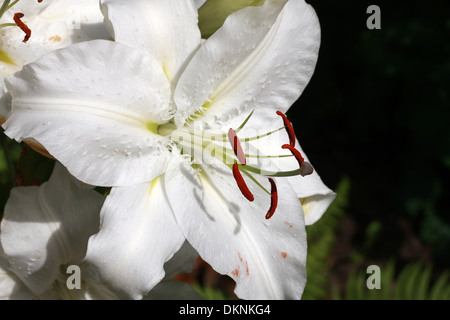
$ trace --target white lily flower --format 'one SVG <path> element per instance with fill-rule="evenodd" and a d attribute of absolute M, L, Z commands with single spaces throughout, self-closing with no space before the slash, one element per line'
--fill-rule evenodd
<path fill-rule="evenodd" d="M 63 166 L 57 164 L 49 181 L 40 186 L 18 187 L 12 190 L 5 208 L 5 212 L 0 227 L 0 237 L 3 250 L 6 255 L 2 258 L 8 262 L 8 272 L 15 274 L 10 279 L 19 278 L 23 289 L 18 292 L 28 292 L 33 298 L 58 297 L 77 295 L 81 290 L 69 290 L 66 286 L 66 279 L 64 265 L 79 265 L 85 255 L 89 237 L 98 231 L 99 221 L 99 213 L 104 200 L 102 195 L 74 180 Z M 7 286 L 2 288 L 1 296 L 5 298 L 16 298 L 14 294 L 8 295 Z M 89 294 L 93 288 L 89 285 L 89 290 L 83 290 L 81 295 Z M 7 267 L 3 266 L 4 273 Z"/>
<path fill-rule="evenodd" d="M 0 232 L 1 246 L 5 254 L 0 256 L 0 299 L 118 299 L 124 297 L 109 288 L 90 272 L 88 264 L 83 261 L 90 236 L 98 231 L 99 223 L 99 213 L 105 198 L 88 186 L 74 179 L 63 166 L 57 163 L 49 181 L 40 186 L 18 187 L 13 189 L 6 205 Z M 193 262 L 199 255 L 186 243 L 175 258 L 166 264 L 167 280 L 162 282 L 147 298 L 177 298 L 199 298 L 198 293 L 188 285 L 171 279 L 179 272 L 189 272 Z M 71 264 L 80 267 L 80 288 L 69 288 L 66 280 L 73 273 L 66 271 Z M 108 262 L 114 265 L 115 259 Z"/>
<path fill-rule="evenodd" d="M 98 40 L 76 44 L 45 56 L 7 79 L 6 83 L 12 95 L 12 112 L 4 126 L 6 135 L 19 141 L 26 138 L 36 139 L 77 178 L 92 185 L 113 187 L 101 211 L 101 230 L 89 240 L 86 260 L 97 267 L 102 278 L 134 298 L 141 298 L 165 276 L 163 266 L 187 240 L 218 273 L 230 275 L 236 282 L 236 295 L 248 299 L 300 299 L 306 280 L 306 240 L 305 223 L 312 223 L 322 215 L 334 196 L 307 162 L 293 138 L 289 122 L 277 115 L 275 111 L 286 112 L 300 95 L 314 71 L 320 42 L 320 27 L 314 10 L 302 0 L 267 0 L 263 6 L 245 8 L 230 15 L 220 29 L 202 44 L 197 24 L 197 10 L 192 0 L 129 0 L 103 0 L 101 6 L 106 22 L 115 42 Z M 238 138 L 233 132 L 240 134 L 245 152 L 239 150 Z M 257 129 L 264 129 L 264 133 L 251 138 Z M 289 143 L 283 125 L 288 128 Z"/>
<path fill-rule="evenodd" d="M 103 23 L 103 16 L 100 10 L 98 0 L 47 0 L 40 3 L 36 0 L 20 0 L 0 18 L 0 24 L 9 23 L 14 23 L 14 13 L 23 13 L 21 20 L 31 31 L 31 36 L 28 41 L 23 42 L 25 34 L 18 26 L 9 26 L 1 28 L 0 47 L 0 94 L 4 88 L 3 77 L 18 71 L 26 64 L 34 61 L 47 53 L 81 41 L 96 39 L 107 39 L 109 35 Z M 3 100 L 0 104 L 0 123 L 3 123 L 10 109 L 8 96 L 4 95 Z"/>

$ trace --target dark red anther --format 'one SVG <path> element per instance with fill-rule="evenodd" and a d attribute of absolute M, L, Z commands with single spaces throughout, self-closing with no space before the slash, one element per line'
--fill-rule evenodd
<path fill-rule="evenodd" d="M 283 150 L 284 149 L 289 149 L 293 155 L 294 155 L 297 160 L 299 164 L 300 170 L 300 175 L 304 176 L 312 174 L 314 170 L 312 166 L 309 162 L 306 162 L 299 151 L 290 145 L 286 144 L 282 145 Z"/>
<path fill-rule="evenodd" d="M 235 162 L 233 166 L 233 176 L 236 181 L 239 188 L 241 192 L 247 200 L 252 201 L 254 201 L 254 197 L 253 195 L 248 188 L 239 170 L 239 167 L 237 162 Z"/>
<path fill-rule="evenodd" d="M 289 142 L 290 146 L 295 147 L 295 133 L 291 123 L 285 114 L 279 111 L 278 111 L 276 113 L 283 118 L 284 125 L 289 137 Z"/>
<path fill-rule="evenodd" d="M 270 219 L 273 215 L 277 207 L 278 201 L 278 194 L 276 185 L 273 179 L 269 177 L 269 181 L 271 185 L 271 204 L 269 209 L 265 217 L 266 219 Z"/>
<path fill-rule="evenodd" d="M 309 162 L 304 161 L 301 166 L 300 169 L 300 175 L 304 177 L 305 176 L 312 174 L 314 170 L 312 166 Z"/>
<path fill-rule="evenodd" d="M 25 34 L 25 36 L 23 42 L 26 43 L 29 39 L 31 35 L 31 30 L 27 27 L 25 23 L 23 23 L 20 19 L 25 16 L 24 15 L 23 13 L 15 13 L 13 19 L 16 24 Z"/>
<path fill-rule="evenodd" d="M 246 165 L 246 160 L 245 155 L 242 148 L 236 133 L 234 129 L 230 128 L 228 132 L 228 138 L 235 154 L 237 158 L 242 165 Z"/>

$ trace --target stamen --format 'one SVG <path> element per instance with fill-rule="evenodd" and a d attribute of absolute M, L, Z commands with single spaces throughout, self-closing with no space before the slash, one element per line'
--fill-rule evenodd
<path fill-rule="evenodd" d="M 241 192 L 247 200 L 252 201 L 254 201 L 254 197 L 253 195 L 248 188 L 239 170 L 239 167 L 237 162 L 235 162 L 233 166 L 233 175 Z"/>
<path fill-rule="evenodd" d="M 23 13 L 15 13 L 13 19 L 14 21 L 17 25 L 25 34 L 25 36 L 23 42 L 26 43 L 29 39 L 31 35 L 31 30 L 27 27 L 25 23 L 23 23 L 20 19 L 25 16 L 24 15 Z"/>
<path fill-rule="evenodd" d="M 272 178 L 269 178 L 269 181 L 271 185 L 271 204 L 269 209 L 265 217 L 266 219 L 270 219 L 273 215 L 277 207 L 278 201 L 278 196 L 276 184 Z"/>
<path fill-rule="evenodd" d="M 244 121 L 235 131 L 237 133 L 241 131 L 249 120 L 250 119 L 254 112 L 254 109 L 247 117 Z M 215 139 L 222 141 L 226 141 L 227 138 L 227 134 L 220 134 L 222 135 L 215 136 L 214 135 Z"/>
<path fill-rule="evenodd" d="M 231 127 L 228 132 L 228 138 L 235 154 L 241 164 L 244 165 L 246 164 L 246 160 L 245 155 L 243 151 L 240 143 L 236 133 Z"/>
<path fill-rule="evenodd" d="M 304 162 L 304 159 L 299 151 L 292 146 L 287 144 L 283 144 L 285 145 L 282 145 L 282 149 L 289 149 L 294 156 L 295 156 L 298 161 L 300 165 Z"/>
<path fill-rule="evenodd" d="M 300 167 L 300 175 L 304 176 L 312 174 L 314 170 L 312 166 L 309 162 L 306 162 L 302 156 L 299 151 L 290 145 L 286 144 L 282 145 L 283 150 L 284 149 L 289 149 L 293 155 L 294 155 L 298 162 Z"/>
<path fill-rule="evenodd" d="M 306 162 L 303 162 L 300 168 L 300 175 L 304 177 L 305 176 L 312 174 L 314 170 L 311 164 L 310 163 L 305 161 Z"/>
<path fill-rule="evenodd" d="M 284 124 L 289 137 L 289 142 L 290 146 L 295 147 L 295 133 L 291 123 L 285 114 L 279 111 L 276 111 L 277 115 L 281 116 L 283 119 Z"/>
<path fill-rule="evenodd" d="M 236 129 L 236 132 L 239 132 L 246 124 L 249 120 L 253 114 L 255 110 L 253 110 L 240 126 Z"/>

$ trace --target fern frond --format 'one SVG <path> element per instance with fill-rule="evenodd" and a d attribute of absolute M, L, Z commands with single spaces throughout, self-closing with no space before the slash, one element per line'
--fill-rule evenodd
<path fill-rule="evenodd" d="M 306 227 L 308 238 L 308 250 L 307 267 L 308 277 L 306 286 L 303 294 L 302 299 L 307 300 L 315 300 L 326 299 L 330 297 L 331 287 L 330 289 L 331 277 L 330 266 L 328 260 L 336 238 L 335 234 L 341 218 L 345 213 L 345 208 L 348 202 L 348 197 L 350 186 L 350 181 L 346 176 L 339 184 L 337 190 L 337 197 L 320 220 L 314 224 Z"/>
<path fill-rule="evenodd" d="M 394 264 L 391 260 L 385 267 L 381 268 L 380 280 L 381 284 L 381 289 L 368 289 L 366 284 L 367 274 L 363 272 L 355 273 L 349 276 L 346 288 L 346 300 L 367 300 L 371 299 L 382 300 L 450 300 L 450 274 L 448 271 L 441 274 L 436 280 L 432 282 L 433 270 L 432 266 L 419 262 L 410 263 L 401 270 L 396 278 L 394 278 Z"/>

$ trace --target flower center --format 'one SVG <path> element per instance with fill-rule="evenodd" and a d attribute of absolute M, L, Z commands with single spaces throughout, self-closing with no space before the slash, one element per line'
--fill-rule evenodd
<path fill-rule="evenodd" d="M 226 134 L 211 133 L 207 131 L 199 131 L 197 126 L 186 126 L 176 129 L 174 124 L 168 124 L 158 127 L 158 133 L 169 137 L 170 147 L 175 147 L 190 160 L 192 166 L 201 169 L 201 165 L 207 165 L 211 159 L 218 159 L 229 167 L 236 182 L 237 186 L 244 197 L 249 201 L 254 201 L 254 197 L 245 180 L 244 176 L 252 181 L 260 188 L 271 197 L 271 203 L 266 215 L 266 219 L 270 219 L 275 212 L 278 204 L 278 193 L 275 181 L 272 177 L 286 177 L 299 175 L 304 176 L 311 174 L 314 168 L 309 164 L 295 147 L 295 133 L 292 125 L 284 113 L 277 111 L 277 115 L 281 116 L 283 120 L 284 126 L 272 131 L 245 138 L 241 140 L 238 138 L 238 134 L 245 126 L 253 114 L 253 111 L 249 115 L 237 129 L 230 128 Z M 246 142 L 255 141 L 271 135 L 283 129 L 287 132 L 289 143 L 280 145 L 280 149 L 286 149 L 290 151 L 291 155 L 262 155 L 259 149 L 251 150 L 245 153 L 240 141 Z M 283 158 L 285 157 L 293 157 L 298 161 L 299 168 L 295 170 L 285 171 L 274 171 L 266 170 L 264 167 L 252 165 L 246 158 L 259 160 L 266 159 Z M 253 175 L 268 177 L 269 182 L 271 187 L 269 192 Z"/>

